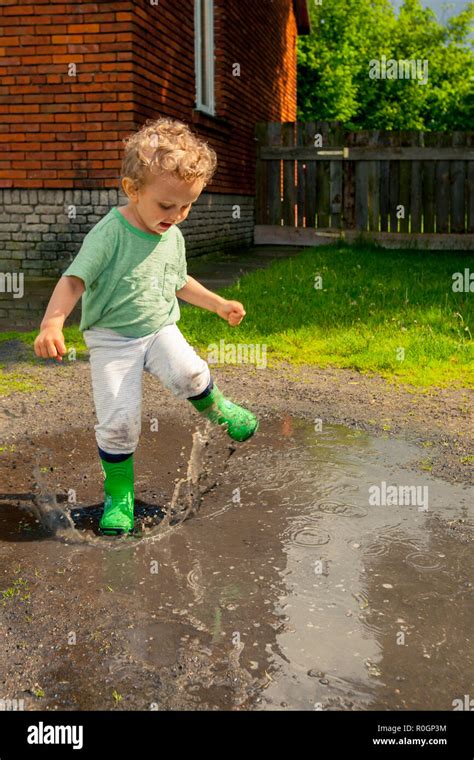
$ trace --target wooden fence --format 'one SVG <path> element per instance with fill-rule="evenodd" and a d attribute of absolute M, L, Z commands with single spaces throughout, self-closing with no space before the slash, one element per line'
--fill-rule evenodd
<path fill-rule="evenodd" d="M 277 123 L 257 123 L 256 228 L 255 241 L 279 243 L 307 242 L 314 244 L 315 235 L 354 237 L 361 234 L 397 245 L 423 242 L 435 247 L 474 247 L 474 132 L 364 131 L 348 132 L 335 122 Z"/>

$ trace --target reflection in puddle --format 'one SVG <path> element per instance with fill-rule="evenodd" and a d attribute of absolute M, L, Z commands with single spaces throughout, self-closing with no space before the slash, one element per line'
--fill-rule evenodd
<path fill-rule="evenodd" d="M 47 438 L 54 474 L 53 499 L 61 513 L 65 508 L 83 542 L 53 540 L 24 511 L 31 486 L 12 465 L 16 455 L 5 452 L 1 460 L 0 533 L 4 570 L 12 560 L 46 569 L 60 563 L 68 566 L 70 589 L 87 605 L 96 605 L 102 589 L 112 587 L 120 613 L 109 612 L 101 625 L 120 633 L 121 649 L 105 657 L 114 675 L 160 672 L 161 697 L 142 689 L 145 706 L 154 699 L 171 710 L 186 701 L 188 709 L 451 709 L 453 700 L 472 690 L 473 650 L 470 643 L 473 607 L 472 550 L 474 489 L 437 480 L 428 473 L 413 473 L 407 465 L 419 456 L 418 448 L 401 441 L 373 437 L 333 425 L 318 433 L 307 422 L 288 416 L 283 421 L 262 421 L 257 437 L 230 448 L 225 432 L 217 429 L 194 435 L 173 421 L 160 423 L 160 437 L 145 433 L 136 456 L 137 536 L 118 540 L 94 535 L 101 510 L 101 476 L 91 432 L 77 435 L 75 460 L 84 462 L 75 469 L 64 448 L 64 438 Z M 369 500 L 369 488 L 382 482 L 429 488 L 429 511 L 421 511 L 416 504 L 373 506 Z M 31 473 L 44 440 L 37 442 L 21 460 Z M 68 506 L 64 496 L 73 488 L 78 504 Z M 181 516 L 172 524 L 171 508 Z"/>

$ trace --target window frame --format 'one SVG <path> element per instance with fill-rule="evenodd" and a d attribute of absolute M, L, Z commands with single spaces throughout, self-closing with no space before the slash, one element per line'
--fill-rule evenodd
<path fill-rule="evenodd" d="M 214 55 L 215 49 L 214 0 L 195 0 L 194 6 L 195 34 L 195 62 L 196 84 L 196 109 L 212 116 L 216 116 L 215 103 L 215 60 Z M 203 75 L 201 62 L 203 49 L 204 44 L 204 53 L 208 62 L 207 73 L 207 86 L 209 93 L 209 105 L 203 102 Z M 202 25 L 201 2 L 205 2 L 209 23 L 207 27 L 204 31 Z"/>

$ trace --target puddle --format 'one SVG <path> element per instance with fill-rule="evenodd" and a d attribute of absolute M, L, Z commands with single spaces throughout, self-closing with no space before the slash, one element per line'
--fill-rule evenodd
<path fill-rule="evenodd" d="M 157 436 L 145 431 L 135 458 L 136 530 L 132 537 L 101 537 L 96 528 L 102 509 L 102 476 L 93 431 L 24 441 L 20 452 L 3 451 L 0 457 L 0 568 L 3 588 L 10 584 L 15 565 L 29 578 L 37 613 L 42 610 L 68 631 L 91 617 L 89 635 L 114 641 L 88 657 L 81 648 L 56 646 L 58 655 L 44 662 L 43 680 L 50 685 L 48 706 L 105 709 L 99 670 L 102 666 L 125 695 L 124 709 L 227 709 L 382 710 L 409 709 L 452 710 L 452 701 L 472 692 L 473 652 L 471 643 L 474 595 L 472 556 L 474 537 L 474 488 L 450 484 L 409 468 L 424 455 L 417 446 L 333 425 L 317 433 L 312 424 L 289 415 L 281 420 L 261 420 L 258 436 L 242 444 L 233 444 L 222 429 L 204 427 L 198 431 L 164 418 Z M 400 486 L 411 487 L 409 504 L 400 499 Z M 34 567 L 41 570 L 43 581 L 35 584 Z M 49 635 L 38 623 L 37 640 Z"/>
<path fill-rule="evenodd" d="M 16 494 L 16 505 L 25 509 L 35 520 L 29 524 L 29 530 L 39 538 L 44 534 L 69 543 L 85 543 L 103 548 L 106 538 L 98 531 L 98 523 L 103 510 L 102 500 L 95 505 L 70 506 L 77 501 L 77 489 L 69 486 L 65 492 L 57 494 L 52 483 L 58 470 L 58 449 L 53 443 L 53 448 L 41 446 L 33 452 L 35 462 L 33 468 L 35 492 Z M 161 506 L 143 502 L 139 498 L 135 498 L 135 528 L 132 534 L 108 539 L 110 549 L 119 549 L 124 541 L 127 546 L 132 539 L 140 541 L 162 539 L 170 528 L 174 528 L 197 513 L 204 495 L 217 485 L 215 480 L 211 485 L 202 483 L 210 474 L 209 462 L 206 462 L 206 449 L 212 429 L 211 423 L 207 421 L 204 430 L 193 432 L 192 444 L 185 472 L 176 481 L 170 500 L 165 509 Z M 235 452 L 235 446 L 227 444 L 227 458 Z M 11 499 L 11 495 L 0 493 L 0 498 Z"/>

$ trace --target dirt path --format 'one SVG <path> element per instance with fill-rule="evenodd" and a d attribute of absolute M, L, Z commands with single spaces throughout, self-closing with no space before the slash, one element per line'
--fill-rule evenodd
<path fill-rule="evenodd" d="M 34 489 L 33 463 L 38 440 L 53 451 L 61 486 L 74 488 L 91 511 L 100 509 L 101 480 L 94 434 L 95 415 L 88 362 L 69 364 L 46 363 L 38 367 L 17 363 L 8 366 L 45 388 L 0 399 L 0 461 L 2 540 L 0 544 L 0 588 L 11 593 L 0 602 L 0 635 L 4 644 L 0 658 L 0 699 L 24 699 L 26 710 L 82 709 L 249 709 L 271 683 L 262 653 L 275 636 L 275 618 L 268 603 L 279 578 L 266 582 L 260 597 L 255 589 L 277 562 L 281 547 L 274 538 L 286 530 L 286 510 L 278 503 L 265 514 L 265 532 L 251 504 L 228 510 L 225 477 L 215 498 L 217 520 L 191 520 L 185 529 L 135 553 L 133 546 L 102 552 L 93 547 L 43 540 L 13 502 Z M 461 485 L 473 483 L 474 392 L 464 390 L 434 390 L 426 393 L 349 371 L 289 367 L 263 371 L 243 366 L 213 369 L 215 380 L 228 397 L 253 409 L 263 422 L 260 440 L 240 445 L 242 473 L 228 482 L 244 484 L 273 446 L 279 472 L 282 433 L 292 425 L 273 424 L 288 417 L 331 423 L 421 445 L 422 455 L 406 466 Z M 143 386 L 142 430 L 138 487 L 144 503 L 169 503 L 177 450 L 184 449 L 180 423 L 192 428 L 198 416 L 192 406 L 177 400 L 145 372 Z M 434 519 L 427 534 L 439 543 L 438 557 L 448 557 L 453 567 L 441 577 L 450 578 L 449 613 L 439 615 L 441 622 L 452 615 L 452 647 L 458 647 L 457 632 L 466 630 L 472 583 L 464 574 L 473 533 L 465 535 L 461 519 L 450 544 Z M 388 578 L 394 566 L 401 600 L 393 603 L 401 618 L 410 620 L 412 595 L 420 595 L 417 612 L 433 592 L 429 570 L 414 571 L 407 561 L 415 547 L 386 539 L 387 557 L 374 553 L 367 570 Z M 426 698 L 414 685 L 408 685 L 411 672 L 419 684 L 433 674 L 397 658 L 400 648 L 385 663 L 384 677 L 387 687 L 381 696 L 361 693 L 355 703 L 359 710 L 369 703 L 377 709 L 422 709 Z M 358 601 L 354 611 L 345 597 L 344 604 L 356 620 L 367 614 L 382 615 L 386 598 L 374 587 L 367 603 Z M 336 687 L 327 698 L 328 709 L 353 709 L 353 697 L 340 698 Z M 297 471 L 285 477 L 293 493 L 308 473 L 298 459 Z M 437 647 L 446 633 L 426 611 Z M 366 540 L 365 536 L 335 554 L 341 562 Z M 147 420 L 158 417 L 162 433 L 152 442 Z M 455 675 L 439 677 L 454 680 L 453 697 L 469 688 Z M 228 636 L 241 630 L 246 649 L 234 648 Z M 148 565 L 159 557 L 160 580 L 155 586 Z M 441 694 L 435 693 L 431 709 L 447 709 Z M 415 664 L 430 665 L 415 649 Z M 217 439 L 216 460 L 222 456 L 222 437 Z M 408 687 L 400 697 L 398 686 L 406 678 Z M 420 647 L 432 633 L 420 631 Z M 316 688 L 327 689 L 327 679 L 321 678 Z M 339 587 L 334 587 L 331 598 L 337 598 Z M 341 439 L 341 449 L 352 444 Z"/>
<path fill-rule="evenodd" d="M 236 402 L 248 405 L 262 416 L 284 416 L 286 412 L 325 423 L 338 423 L 372 432 L 377 435 L 394 436 L 421 443 L 426 449 L 426 458 L 419 462 L 420 469 L 453 482 L 474 483 L 474 392 L 470 390 L 432 389 L 425 391 L 407 386 L 395 386 L 376 376 L 366 376 L 350 370 L 329 369 L 321 370 L 311 367 L 296 368 L 282 364 L 278 370 L 261 370 L 242 365 L 238 367 L 219 367 L 214 372 L 214 377 L 223 391 Z M 45 386 L 45 390 L 32 393 L 16 393 L 0 400 L 1 445 L 11 444 L 26 434 L 65 433 L 65 444 L 75 428 L 93 428 L 95 420 L 88 363 L 79 361 L 72 365 L 48 363 L 38 368 L 19 363 L 8 367 Z M 143 414 L 159 413 L 160 409 L 193 418 L 194 410 L 173 397 L 168 391 L 156 394 L 156 380 L 144 373 Z"/>

